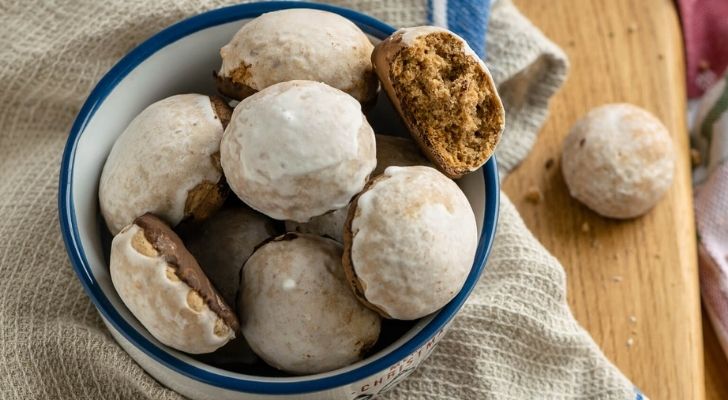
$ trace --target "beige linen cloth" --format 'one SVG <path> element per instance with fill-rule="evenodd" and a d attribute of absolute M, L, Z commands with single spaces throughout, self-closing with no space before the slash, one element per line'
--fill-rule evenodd
<path fill-rule="evenodd" d="M 112 339 L 69 265 L 59 230 L 56 200 L 60 157 L 69 128 L 84 99 L 105 71 L 137 44 L 164 27 L 184 17 L 223 5 L 223 1 L 207 0 L 120 1 L 108 4 L 91 0 L 82 0 L 60 4 L 39 0 L 21 2 L 1 0 L 0 9 L 0 399 L 181 399 L 179 395 L 161 386 L 128 357 Z M 386 397 L 390 399 L 629 399 L 640 398 L 630 382 L 605 358 L 589 336 L 572 317 L 566 302 L 564 271 L 560 265 L 531 235 L 508 198 L 502 194 L 501 215 L 494 247 L 480 284 L 432 356 L 411 376 Z M 507 130 L 497 152 L 503 175 L 526 156 L 547 113 L 547 101 L 565 80 L 567 57 L 522 16 L 508 0 L 495 1 L 487 39 L 488 63 L 507 107 Z M 364 11 L 395 26 L 419 25 L 426 21 L 426 1 L 364 0 L 340 4 Z"/>

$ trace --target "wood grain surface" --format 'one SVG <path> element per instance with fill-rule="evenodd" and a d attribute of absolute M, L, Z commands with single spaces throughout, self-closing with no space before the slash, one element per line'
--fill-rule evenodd
<path fill-rule="evenodd" d="M 571 60 L 571 70 L 566 84 L 551 103 L 550 116 L 527 160 L 506 179 L 504 189 L 517 206 L 528 226 L 541 241 L 563 264 L 568 276 L 569 302 L 578 321 L 588 330 L 607 356 L 651 399 L 705 399 L 703 346 L 690 175 L 689 147 L 685 116 L 684 56 L 678 16 L 671 0 L 515 0 L 516 4 L 542 31 L 565 50 Z M 570 198 L 560 172 L 561 144 L 571 125 L 591 108 L 609 102 L 630 102 L 651 111 L 663 121 L 673 136 L 678 155 L 674 184 L 664 199 L 647 215 L 633 220 L 617 221 L 603 218 Z M 534 203 L 526 198 L 534 188 L 543 192 L 543 200 Z"/>

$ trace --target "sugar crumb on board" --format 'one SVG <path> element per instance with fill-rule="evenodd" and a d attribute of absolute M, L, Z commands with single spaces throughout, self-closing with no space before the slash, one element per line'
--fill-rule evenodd
<path fill-rule="evenodd" d="M 626 342 L 626 346 L 628 347 L 632 347 L 634 344 L 634 338 L 630 337 L 629 337 Z"/>
<path fill-rule="evenodd" d="M 543 195 L 539 188 L 535 186 L 531 186 L 527 191 L 525 194 L 525 200 L 529 202 L 529 203 L 536 204 L 542 201 L 543 199 Z"/>
<path fill-rule="evenodd" d="M 587 233 L 589 232 L 591 228 L 588 222 L 586 220 L 581 226 L 581 230 L 583 233 Z"/>
<path fill-rule="evenodd" d="M 620 275 L 615 275 L 611 277 L 611 280 L 616 283 L 618 283 L 623 281 L 623 277 Z"/>
<path fill-rule="evenodd" d="M 690 151 L 690 157 L 692 166 L 694 167 L 698 166 L 702 164 L 702 156 L 699 150 L 695 149 L 696 148 L 691 148 Z"/>

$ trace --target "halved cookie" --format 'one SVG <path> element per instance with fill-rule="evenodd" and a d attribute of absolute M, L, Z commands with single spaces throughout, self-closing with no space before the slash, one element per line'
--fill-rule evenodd
<path fill-rule="evenodd" d="M 486 66 L 462 38 L 445 29 L 427 26 L 399 30 L 376 46 L 372 55 L 375 70 L 387 94 L 425 154 L 449 177 L 457 178 L 477 169 L 485 163 L 493 153 L 504 129 L 505 115 L 503 106 L 492 78 Z"/>
<path fill-rule="evenodd" d="M 212 352 L 234 338 L 240 324 L 235 314 L 212 285 L 193 256 L 188 252 L 180 239 L 168 225 L 152 214 L 144 214 L 115 236 L 112 242 L 110 261 L 110 273 L 113 284 L 122 301 L 150 334 L 164 344 L 184 352 L 195 354 Z"/>

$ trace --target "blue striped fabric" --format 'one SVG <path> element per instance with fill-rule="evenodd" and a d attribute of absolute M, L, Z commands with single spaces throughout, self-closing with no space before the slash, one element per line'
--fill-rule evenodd
<path fill-rule="evenodd" d="M 490 13 L 491 0 L 428 0 L 428 23 L 449 29 L 466 40 L 472 49 L 482 58 L 486 56 L 485 39 Z"/>

